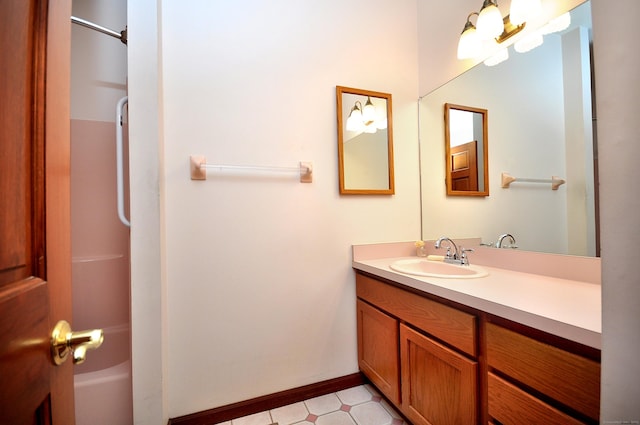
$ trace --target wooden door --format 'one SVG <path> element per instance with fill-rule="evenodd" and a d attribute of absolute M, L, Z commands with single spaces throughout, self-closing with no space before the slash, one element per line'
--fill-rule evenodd
<path fill-rule="evenodd" d="M 71 320 L 71 276 L 69 176 L 70 24 L 71 0 L 0 0 L 0 61 L 2 68 L 0 79 L 0 374 L 0 424 L 41 424 L 68 425 L 74 423 L 73 386 L 73 366 L 71 362 L 55 367 L 50 354 L 50 337 L 53 326 L 59 319 Z"/>
<path fill-rule="evenodd" d="M 402 382 L 402 411 L 414 425 L 471 425 L 477 423 L 477 363 L 434 341 L 401 323 L 400 332 Z"/>
<path fill-rule="evenodd" d="M 454 147 L 450 148 L 450 158 L 452 190 L 459 191 L 478 191 L 477 143 L 478 141 L 473 141 Z"/>
<path fill-rule="evenodd" d="M 394 403 L 400 403 L 398 343 L 399 339 L 398 321 L 366 303 L 357 299 L 358 362 L 360 370 L 370 379 L 372 383 Z"/>

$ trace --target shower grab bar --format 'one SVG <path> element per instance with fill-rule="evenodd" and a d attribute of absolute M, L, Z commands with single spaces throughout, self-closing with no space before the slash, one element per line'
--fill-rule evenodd
<path fill-rule="evenodd" d="M 526 178 L 514 177 L 507 173 L 502 172 L 501 177 L 501 188 L 509 188 L 510 184 L 514 182 L 519 182 L 542 183 L 550 183 L 552 186 L 552 190 L 556 190 L 562 185 L 566 183 L 566 181 L 554 175 L 551 179 L 542 179 Z"/>
<path fill-rule="evenodd" d="M 254 171 L 263 172 L 286 173 L 298 173 L 300 177 L 300 182 L 305 183 L 311 183 L 313 167 L 311 162 L 300 162 L 298 167 L 259 166 L 231 165 L 227 165 L 207 164 L 205 156 L 197 155 L 191 155 L 190 160 L 191 180 L 206 180 L 206 169 L 212 169 L 222 171 L 226 170 L 239 171 Z"/>
<path fill-rule="evenodd" d="M 123 44 L 127 45 L 127 32 L 126 28 L 119 33 L 115 31 L 101 26 L 81 18 L 71 16 L 71 22 L 73 23 L 102 33 L 113 37 L 119 39 Z"/>
<path fill-rule="evenodd" d="M 117 171 L 116 175 L 117 185 L 117 206 L 118 216 L 120 220 L 125 226 L 130 227 L 130 221 L 126 218 L 124 208 L 124 164 L 123 139 L 123 132 L 124 134 L 123 123 L 124 108 L 128 103 L 128 98 L 127 95 L 118 101 L 116 109 L 116 163 Z"/>

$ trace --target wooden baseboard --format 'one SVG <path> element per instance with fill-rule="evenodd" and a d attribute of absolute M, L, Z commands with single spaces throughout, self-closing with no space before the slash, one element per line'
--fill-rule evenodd
<path fill-rule="evenodd" d="M 353 374 L 272 394 L 204 411 L 170 419 L 167 425 L 209 425 L 218 423 L 287 405 L 334 392 L 360 385 L 368 382 L 360 372 Z"/>

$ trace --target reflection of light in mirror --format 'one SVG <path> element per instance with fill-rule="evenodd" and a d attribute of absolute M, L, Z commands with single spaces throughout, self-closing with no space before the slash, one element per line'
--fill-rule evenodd
<path fill-rule="evenodd" d="M 375 107 L 374 107 L 370 97 L 368 97 L 363 110 L 362 118 L 365 125 L 366 126 L 368 126 L 372 124 L 375 120 L 376 116 Z"/>
<path fill-rule="evenodd" d="M 377 114 L 376 121 L 375 120 L 377 129 L 382 130 L 387 128 L 387 119 L 386 112 L 384 109 L 378 108 L 376 111 L 376 116 Z"/>
<path fill-rule="evenodd" d="M 364 124 L 362 115 L 361 110 L 361 103 L 357 100 L 352 108 L 346 123 L 346 128 L 348 131 L 361 132 Z"/>
<path fill-rule="evenodd" d="M 571 23 L 571 16 L 569 12 L 566 13 L 558 17 L 553 19 L 546 24 L 541 30 L 542 34 L 549 34 L 555 32 L 563 31 L 569 27 Z"/>
<path fill-rule="evenodd" d="M 509 57 L 507 48 L 503 48 L 498 51 L 493 55 L 484 61 L 485 66 L 494 66 L 500 63 L 506 61 Z"/>
<path fill-rule="evenodd" d="M 386 129 L 387 127 L 386 110 L 380 108 L 374 105 L 370 96 L 368 96 L 364 108 L 359 100 L 355 102 L 347 119 L 346 126 L 347 131 L 362 133 L 374 133 L 378 130 Z"/>
<path fill-rule="evenodd" d="M 514 50 L 519 53 L 524 53 L 529 51 L 543 44 L 543 36 L 540 32 L 536 31 L 515 42 L 514 46 Z"/>

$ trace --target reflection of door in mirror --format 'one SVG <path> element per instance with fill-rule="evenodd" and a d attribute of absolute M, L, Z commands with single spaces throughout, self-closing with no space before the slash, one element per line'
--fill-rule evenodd
<path fill-rule="evenodd" d="M 449 158 L 451 169 L 452 189 L 455 191 L 478 191 L 478 185 L 477 149 L 477 141 L 476 140 L 456 146 L 450 147 L 450 158 Z"/>
<path fill-rule="evenodd" d="M 487 121 L 487 111 L 483 109 L 445 103 L 445 138 L 447 195 L 461 196 L 489 196 L 488 186 Z"/>
<path fill-rule="evenodd" d="M 392 135 L 391 104 L 391 95 L 383 93 L 337 86 L 337 95 L 338 141 L 340 194 L 394 194 Z"/>

